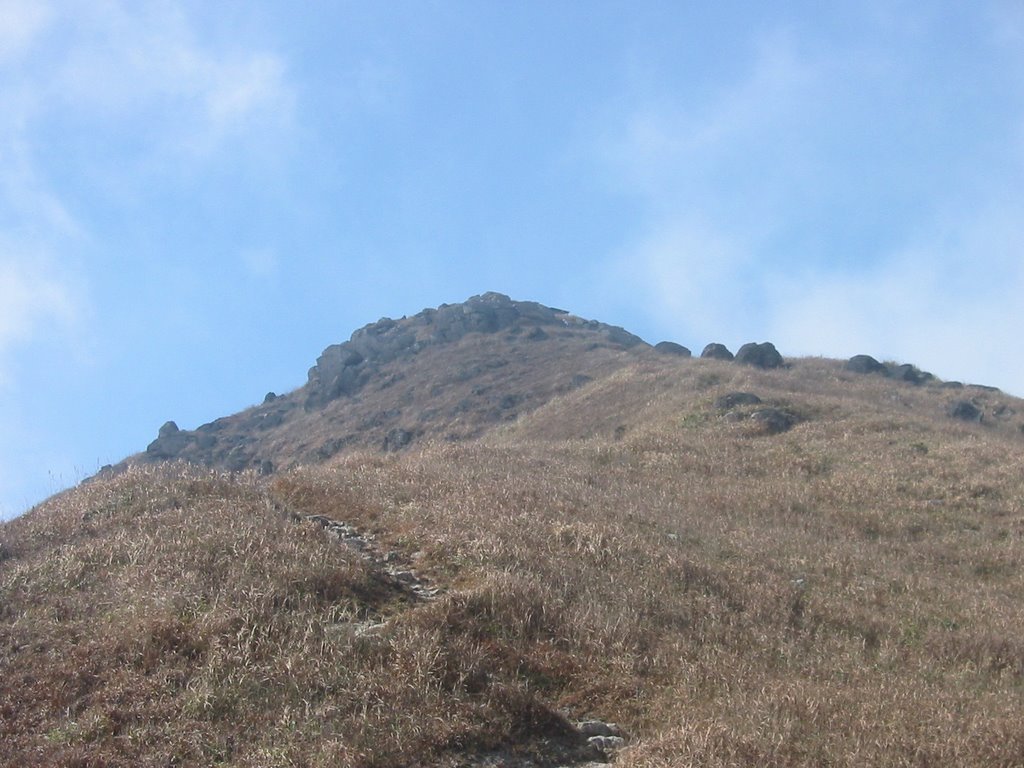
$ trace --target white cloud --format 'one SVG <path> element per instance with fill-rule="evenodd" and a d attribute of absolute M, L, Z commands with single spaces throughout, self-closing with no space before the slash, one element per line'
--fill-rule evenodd
<path fill-rule="evenodd" d="M 881 260 L 868 269 L 827 274 L 811 273 L 794 280 L 777 275 L 772 288 L 778 299 L 764 320 L 769 333 L 781 340 L 795 353 L 828 353 L 837 356 L 865 353 L 914 363 L 945 378 L 960 378 L 1003 387 L 1024 396 L 1024 362 L 1012 352 L 1019 346 L 1019 330 L 1024 324 L 1024 307 L 1019 300 L 1024 293 L 1024 226 L 1015 212 L 1002 205 L 933 227 L 934 233 Z"/>
<path fill-rule="evenodd" d="M 267 279 L 277 275 L 279 267 L 279 261 L 276 253 L 268 248 L 247 249 L 241 253 L 241 260 L 244 267 L 249 276 L 258 279 Z"/>
<path fill-rule="evenodd" d="M 0 231 L 0 235 L 18 233 L 22 238 L 31 233 L 45 233 L 48 237 L 80 234 L 79 225 L 60 199 L 41 177 L 33 160 L 29 140 L 17 130 L 0 123 Z M 13 247 L 8 243 L 5 247 Z"/>
<path fill-rule="evenodd" d="M 0 0 L 0 54 L 0 63 L 18 58 L 28 51 L 38 36 L 48 25 L 52 18 L 52 10 L 48 3 L 43 0 Z"/>
<path fill-rule="evenodd" d="M 273 52 L 202 40 L 182 8 L 170 3 L 130 3 L 109 2 L 81 4 L 68 11 L 62 20 L 73 31 L 50 93 L 57 100 L 113 126 L 127 120 L 131 126 L 140 125 L 152 149 L 187 152 L 203 157 L 212 152 L 232 149 L 232 140 L 274 133 L 290 126 L 294 102 L 283 59 Z"/>
<path fill-rule="evenodd" d="M 674 330 L 676 335 L 685 330 L 684 338 L 721 340 L 739 332 L 750 323 L 754 297 L 759 288 L 747 273 L 752 252 L 747 244 L 692 217 L 681 216 L 653 229 L 646 238 L 614 257 L 606 269 L 605 278 L 611 292 L 625 292 L 640 299 L 661 325 Z"/>
<path fill-rule="evenodd" d="M 604 159 L 633 189 L 648 197 L 654 208 L 679 207 L 710 217 L 716 207 L 736 202 L 722 197 L 723 180 L 743 179 L 743 185 L 766 199 L 762 201 L 750 200 L 743 214 L 752 224 L 752 217 L 777 197 L 776 187 L 792 188 L 796 179 L 806 182 L 806 125 L 821 108 L 823 90 L 821 64 L 802 55 L 791 35 L 783 31 L 760 36 L 751 43 L 751 64 L 746 76 L 713 89 L 697 88 L 684 98 L 658 87 L 637 89 L 644 93 L 656 93 L 628 107 L 621 125 L 614 125 L 603 146 Z M 784 163 L 786 174 L 778 173 Z"/>
<path fill-rule="evenodd" d="M 132 190 L 154 174 L 175 174 L 179 168 L 200 167 L 218 153 L 232 153 L 248 142 L 279 138 L 291 119 L 293 100 L 283 60 L 273 52 L 245 47 L 236 41 L 205 40 L 182 6 L 171 2 L 65 2 L 51 7 L 43 1 L 0 0 L 0 335 L 0 378 L 9 378 L 13 351 L 40 338 L 78 333 L 88 313 L 86 294 L 72 278 L 76 251 L 92 237 L 86 212 L 70 210 L 60 190 L 63 183 L 76 184 L 75 179 L 49 177 L 42 157 L 61 157 L 64 148 L 50 144 L 62 132 L 95 131 L 102 141 L 139 147 L 136 156 L 120 155 L 119 162 L 90 171 L 111 174 L 110 189 L 124 173 Z M 251 268 L 268 270 L 270 261 L 253 258 Z M 251 154 L 259 162 L 263 153 Z"/>
<path fill-rule="evenodd" d="M 284 65 L 278 57 L 267 54 L 257 54 L 239 61 L 224 62 L 212 69 L 213 79 L 205 95 L 208 113 L 214 125 L 222 127 L 246 121 L 257 111 L 279 108 L 286 99 L 284 93 Z"/>
<path fill-rule="evenodd" d="M 27 257 L 21 249 L 11 248 L 10 243 L 0 240 L 0 385 L 6 384 L 10 377 L 7 368 L 10 354 L 21 344 L 27 343 L 41 333 L 71 337 L 77 335 L 82 303 L 79 293 L 70 277 L 46 266 L 43 259 L 35 254 Z"/>
<path fill-rule="evenodd" d="M 761 38 L 745 77 L 701 91 L 705 98 L 683 100 L 670 93 L 627 110 L 603 156 L 620 183 L 639 197 L 646 220 L 636 236 L 601 265 L 608 282 L 635 294 L 664 334 L 692 342 L 773 340 L 785 354 L 851 355 L 860 352 L 910 361 L 943 376 L 993 384 L 1024 395 L 1024 364 L 1011 360 L 1024 319 L 1024 218 L 1024 154 L 1019 143 L 997 155 L 983 133 L 966 131 L 965 118 L 953 126 L 931 123 L 931 116 L 958 107 L 956 92 L 934 92 L 917 113 L 900 100 L 905 87 L 913 100 L 932 51 L 903 49 L 899 35 L 882 46 L 853 37 L 840 47 L 780 34 Z M 998 55 L 978 39 L 979 56 Z M 1003 34 L 1016 36 L 1018 28 L 1004 23 Z M 1014 119 L 1008 110 L 995 120 Z"/>

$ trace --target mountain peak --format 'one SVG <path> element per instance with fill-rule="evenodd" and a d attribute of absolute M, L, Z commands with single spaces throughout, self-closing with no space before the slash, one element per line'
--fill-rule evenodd
<path fill-rule="evenodd" d="M 306 397 L 306 408 L 318 408 L 341 396 L 356 394 L 381 366 L 398 358 L 416 355 L 429 346 L 455 343 L 470 333 L 495 334 L 504 331 L 513 334 L 523 333 L 530 340 L 541 340 L 547 333 L 544 328 L 556 328 L 562 331 L 580 330 L 599 333 L 611 345 L 628 348 L 645 342 L 621 328 L 579 318 L 563 310 L 547 307 L 535 302 L 515 301 L 500 293 L 488 292 L 458 304 L 443 304 L 397 320 L 385 318 L 356 330 L 348 341 L 327 347 L 309 372 Z"/>
<path fill-rule="evenodd" d="M 144 463 L 177 459 L 234 470 L 254 468 L 266 473 L 280 467 L 325 460 L 346 447 L 402 448 L 421 436 L 453 440 L 473 437 L 554 397 L 634 359 L 630 351 L 650 348 L 642 339 L 622 329 L 535 302 L 514 300 L 498 292 L 486 292 L 456 304 L 445 304 L 396 319 L 386 317 L 355 330 L 347 341 L 327 346 L 308 372 L 306 384 L 285 396 L 269 393 L 260 405 L 191 430 L 163 429 L 144 453 L 127 461 Z"/>

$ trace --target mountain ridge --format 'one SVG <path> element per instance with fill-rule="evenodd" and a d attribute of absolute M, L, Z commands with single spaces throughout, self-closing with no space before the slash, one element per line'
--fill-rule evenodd
<path fill-rule="evenodd" d="M 652 345 L 624 329 L 530 301 L 518 301 L 490 291 L 457 304 L 445 304 L 397 319 L 386 317 L 355 330 L 347 341 L 326 346 L 308 372 L 306 384 L 286 394 L 268 393 L 262 403 L 187 431 L 168 420 L 145 451 L 99 473 L 120 472 L 130 464 L 180 460 L 233 471 L 254 470 L 264 474 L 303 463 L 319 463 L 348 448 L 400 450 L 420 439 L 460 440 L 474 438 L 496 425 L 514 419 L 581 385 L 651 355 L 691 359 L 690 349 L 669 340 Z M 866 374 L 875 373 L 900 382 L 962 388 L 959 382 L 944 382 L 910 364 L 883 364 L 866 355 L 856 355 L 845 364 L 846 370 Z M 774 368 L 786 363 L 770 342 L 744 344 L 735 355 L 719 342 L 706 345 L 700 357 Z M 967 400 L 960 400 L 960 418 L 982 418 L 983 412 Z"/>

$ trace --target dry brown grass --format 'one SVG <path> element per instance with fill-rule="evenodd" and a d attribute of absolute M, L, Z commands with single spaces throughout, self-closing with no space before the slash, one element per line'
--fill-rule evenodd
<path fill-rule="evenodd" d="M 297 469 L 266 482 L 183 469 L 140 470 L 63 495 L 0 530 L 1 751 L 10 765 L 453 765 L 480 750 L 516 743 L 543 751 L 541 739 L 571 743 L 558 713 L 619 721 L 633 738 L 616 762 L 626 766 L 1024 766 L 1024 481 L 1024 438 L 1007 409 L 988 426 L 953 423 L 944 410 L 957 393 L 847 374 L 829 360 L 797 361 L 793 371 L 762 372 L 709 361 L 665 362 L 651 358 L 569 393 L 476 442 L 426 445 L 400 455 L 344 454 L 328 467 Z M 293 522 L 268 510 L 267 497 L 299 514 L 323 514 L 359 525 L 449 590 L 433 603 L 416 602 L 310 524 Z M 713 398 L 729 390 L 752 391 L 806 419 L 786 434 L 764 437 L 714 411 Z M 992 411 L 1021 403 L 996 393 L 967 392 Z M 377 633 L 358 634 L 367 620 L 385 624 Z"/>

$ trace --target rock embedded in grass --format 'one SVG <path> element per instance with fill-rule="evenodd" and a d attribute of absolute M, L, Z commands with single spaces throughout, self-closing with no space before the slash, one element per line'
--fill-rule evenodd
<path fill-rule="evenodd" d="M 750 419 L 755 422 L 763 433 L 771 435 L 778 434 L 788 431 L 797 421 L 795 417 L 787 411 L 777 408 L 762 408 L 751 414 Z"/>
<path fill-rule="evenodd" d="M 577 723 L 576 727 L 580 734 L 586 737 L 604 736 L 605 737 L 622 737 L 622 732 L 616 723 L 609 723 L 599 720 L 587 720 Z"/>
<path fill-rule="evenodd" d="M 762 399 L 753 393 L 743 392 L 731 392 L 717 398 L 714 402 L 714 407 L 719 410 L 726 411 L 742 405 L 757 405 L 762 403 Z"/>
<path fill-rule="evenodd" d="M 981 409 L 968 400 L 959 400 L 952 404 L 948 411 L 949 416 L 953 418 L 965 421 L 971 421 L 981 423 L 983 415 Z"/>
<path fill-rule="evenodd" d="M 603 752 L 622 748 L 625 744 L 625 739 L 617 736 L 593 736 L 587 739 L 589 745 Z"/>

